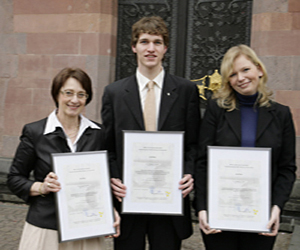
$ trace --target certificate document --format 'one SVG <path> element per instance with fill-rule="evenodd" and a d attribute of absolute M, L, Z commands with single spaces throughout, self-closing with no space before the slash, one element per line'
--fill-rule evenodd
<path fill-rule="evenodd" d="M 58 221 L 60 242 L 85 238 L 95 237 L 103 235 L 112 234 L 115 232 L 113 227 L 114 219 L 108 167 L 107 160 L 107 155 L 106 151 L 96 151 L 92 152 L 66 153 L 52 154 L 54 172 L 58 175 L 58 180 L 61 184 L 61 189 L 56 195 Z"/>
<path fill-rule="evenodd" d="M 208 160 L 209 164 L 208 175 L 208 216 L 210 227 L 225 230 L 264 232 L 270 231 L 266 227 L 270 217 L 270 181 L 271 149 L 267 148 L 222 147 L 218 147 L 208 146 Z"/>
<path fill-rule="evenodd" d="M 156 132 L 134 131 L 124 131 L 124 156 L 123 181 L 127 188 L 127 192 L 126 196 L 123 200 L 122 213 L 171 214 L 176 214 L 180 215 L 183 213 L 182 208 L 182 199 L 181 190 L 179 190 L 179 182 L 182 178 L 183 166 L 183 132 Z"/>

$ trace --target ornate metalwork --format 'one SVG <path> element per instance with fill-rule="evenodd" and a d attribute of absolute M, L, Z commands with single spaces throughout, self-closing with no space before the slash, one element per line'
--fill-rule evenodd
<path fill-rule="evenodd" d="M 211 75 L 214 69 L 219 69 L 222 57 L 228 48 L 241 43 L 250 45 L 250 34 L 252 11 L 252 0 L 191 0 L 187 1 L 181 0 L 119 0 L 118 36 L 117 41 L 116 79 L 120 79 L 135 73 L 136 67 L 136 60 L 130 46 L 131 34 L 131 28 L 134 22 L 145 16 L 158 15 L 164 19 L 170 31 L 170 45 L 164 60 L 164 68 L 170 73 L 190 79 L 195 79 L 205 75 Z M 187 19 L 187 29 L 185 23 Z"/>
<path fill-rule="evenodd" d="M 219 69 L 222 58 L 227 49 L 238 44 L 250 44 L 250 33 L 252 10 L 252 0 L 197 0 L 190 0 L 188 28 L 187 49 L 187 60 L 185 74 L 185 78 L 193 79 L 203 75 L 212 74 L 214 69 Z"/>
<path fill-rule="evenodd" d="M 222 84 L 222 78 L 217 69 L 216 69 L 214 73 L 211 75 L 206 75 L 203 77 L 199 79 L 191 80 L 191 81 L 196 83 L 199 91 L 199 97 L 203 99 L 205 101 L 207 100 L 207 96 L 212 94 L 212 92 L 214 92 L 221 88 Z M 210 91 L 209 94 L 206 90 Z M 209 78 L 209 82 L 208 80 Z"/>
<path fill-rule="evenodd" d="M 135 56 L 131 49 L 130 43 L 131 39 L 131 28 L 134 23 L 144 16 L 150 16 L 154 15 L 161 16 L 167 24 L 170 34 L 170 47 L 165 55 L 163 64 L 165 69 L 170 72 L 174 73 L 176 57 L 175 52 L 176 47 L 177 25 L 177 13 L 178 9 L 177 4 L 178 0 L 119 0 L 118 26 L 117 51 L 116 74 L 116 79 L 120 79 L 128 76 L 134 74 L 137 66 Z"/>

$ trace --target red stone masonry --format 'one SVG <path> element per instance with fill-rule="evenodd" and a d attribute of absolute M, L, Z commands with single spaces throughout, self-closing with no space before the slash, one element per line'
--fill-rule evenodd
<path fill-rule="evenodd" d="M 100 121 L 101 98 L 104 86 L 113 81 L 116 51 L 117 15 L 118 0 L 48 0 L 8 0 L 6 4 L 0 2 L 0 10 L 5 9 L 5 15 L 1 15 L 0 19 L 5 26 L 0 25 L 0 55 L 0 85 L 2 90 L 1 95 L 3 101 L 0 106 L 0 157 L 13 157 L 20 133 L 24 124 L 46 117 L 55 107 L 50 92 L 50 88 L 53 77 L 64 67 L 80 67 L 89 74 L 93 82 L 94 97 L 92 101 L 87 107 L 85 113 L 91 120 Z"/>

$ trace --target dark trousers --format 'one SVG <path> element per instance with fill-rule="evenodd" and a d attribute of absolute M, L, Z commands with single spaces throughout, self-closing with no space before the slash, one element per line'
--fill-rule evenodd
<path fill-rule="evenodd" d="M 148 238 L 149 245 L 151 250 L 180 250 L 181 245 L 181 241 L 178 237 L 173 224 L 172 218 L 168 216 L 152 215 L 145 215 L 123 216 L 122 214 L 121 227 L 121 237 L 114 240 L 114 250 L 145 250 L 146 235 Z M 130 228 L 126 228 L 126 224 L 130 224 Z M 126 234 L 126 237 L 122 237 L 122 233 Z M 131 230 L 126 232 L 123 230 Z M 130 222 L 125 220 L 131 220 Z"/>
<path fill-rule="evenodd" d="M 263 236 L 258 234 L 258 233 L 236 232 L 223 231 L 220 233 L 208 235 L 205 234 L 201 231 L 206 250 L 272 250 L 275 242 L 276 237 Z"/>

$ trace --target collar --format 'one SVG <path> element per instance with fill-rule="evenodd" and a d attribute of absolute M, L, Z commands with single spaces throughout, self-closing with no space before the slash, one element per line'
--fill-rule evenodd
<path fill-rule="evenodd" d="M 150 80 L 139 72 L 138 67 L 136 71 L 136 76 L 138 84 L 140 91 L 144 90 L 146 87 L 146 86 Z M 163 83 L 164 78 L 165 74 L 164 68 L 162 68 L 162 70 L 160 72 L 153 80 L 160 89 L 162 89 Z"/>
<path fill-rule="evenodd" d="M 44 135 L 52 133 L 56 130 L 57 127 L 63 128 L 62 124 L 61 124 L 56 115 L 56 113 L 57 109 L 55 109 L 48 117 L 44 132 Z M 80 134 L 84 131 L 89 127 L 93 128 L 94 129 L 101 129 L 99 126 L 92 122 L 88 119 L 82 115 L 80 113 L 80 127 L 79 132 Z"/>

